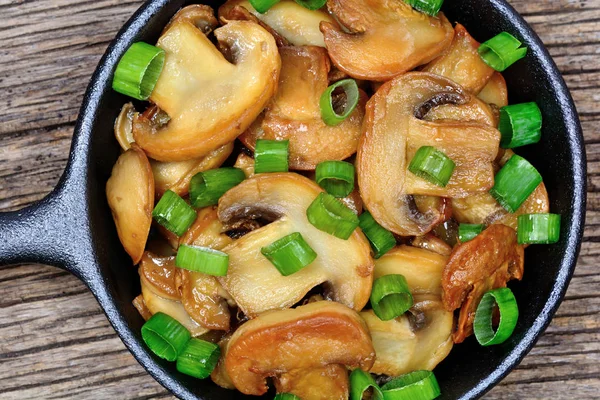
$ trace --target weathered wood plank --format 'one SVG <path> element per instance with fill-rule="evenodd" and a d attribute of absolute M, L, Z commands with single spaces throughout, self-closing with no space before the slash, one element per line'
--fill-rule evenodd
<path fill-rule="evenodd" d="M 66 163 L 73 126 L 86 85 L 97 62 L 114 34 L 140 4 L 140 0 L 0 0 L 0 154 L 0 210 L 16 209 L 42 197 L 55 185 Z M 600 67 L 600 0 L 511 0 L 511 4 L 525 16 L 547 45 L 571 90 L 581 115 L 589 161 L 589 195 L 587 225 L 579 263 L 566 297 L 550 327 L 521 365 L 485 397 L 490 399 L 599 398 L 600 389 L 600 236 Z M 75 278 L 55 268 L 36 265 L 0 267 L 0 399 L 42 398 L 107 398 L 130 399 L 172 398 L 165 390 L 144 372 L 116 336 L 94 299 Z"/>

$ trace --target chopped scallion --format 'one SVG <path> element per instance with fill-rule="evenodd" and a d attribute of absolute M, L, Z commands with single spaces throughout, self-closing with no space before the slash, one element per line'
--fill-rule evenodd
<path fill-rule="evenodd" d="M 368 211 L 364 211 L 359 217 L 359 226 L 369 241 L 373 250 L 375 259 L 378 259 L 390 250 L 396 245 L 396 240 L 393 234 L 377 223 Z"/>
<path fill-rule="evenodd" d="M 511 336 L 517 323 L 519 313 L 517 303 L 512 291 L 508 288 L 498 288 L 485 293 L 480 302 L 476 311 L 473 327 L 476 338 L 480 345 L 487 346 L 503 343 Z M 494 310 L 494 305 L 497 305 L 500 316 L 499 325 L 495 333 L 492 325 Z"/>
<path fill-rule="evenodd" d="M 517 235 L 519 244 L 552 244 L 558 242 L 560 235 L 561 216 L 557 214 L 551 214 L 532 214 L 520 215 L 518 218 L 518 226 Z"/>
<path fill-rule="evenodd" d="M 542 181 L 542 177 L 533 165 L 523 158 L 517 155 L 513 155 L 500 171 L 495 175 L 495 183 L 490 193 L 506 210 L 512 213 L 516 212 L 517 210 Z"/>
<path fill-rule="evenodd" d="M 160 75 L 164 66 L 165 54 L 164 50 L 143 42 L 133 43 L 120 60 L 116 68 L 112 84 L 113 89 L 118 92 L 139 100 L 147 100 L 154 89 Z"/>
<path fill-rule="evenodd" d="M 447 185 L 452 175 L 455 168 L 455 163 L 447 156 L 442 152 L 431 146 L 423 146 L 418 149 L 409 165 L 408 170 L 415 175 L 432 183 L 439 186 L 444 187 Z"/>
<path fill-rule="evenodd" d="M 315 171 L 316 181 L 322 188 L 335 197 L 341 198 L 349 195 L 354 188 L 354 180 L 355 172 L 354 165 L 350 163 L 342 161 L 326 161 L 318 164 Z"/>
<path fill-rule="evenodd" d="M 384 396 L 384 400 L 433 400 L 441 394 L 440 387 L 432 371 L 418 370 L 395 378 L 388 382 L 381 388 Z"/>
<path fill-rule="evenodd" d="M 478 50 L 480 56 L 485 63 L 497 71 L 502 72 L 515 62 L 526 56 L 527 51 L 527 47 L 519 47 L 523 44 L 512 35 L 506 32 L 501 32 L 501 33 L 481 44 Z"/>
<path fill-rule="evenodd" d="M 249 0 L 250 3 L 253 8 L 257 11 L 262 14 L 266 12 L 272 7 L 280 1 L 281 0 Z"/>
<path fill-rule="evenodd" d="M 351 79 L 343 79 L 329 86 L 321 96 L 320 101 L 320 106 L 322 118 L 325 123 L 330 126 L 334 126 L 338 125 L 348 118 L 357 106 L 360 96 L 358 86 L 355 80 Z M 340 97 L 341 104 L 336 104 L 338 103 L 335 90 L 339 88 L 342 89 L 345 95 Z"/>
<path fill-rule="evenodd" d="M 407 3 L 417 10 L 422 12 L 431 16 L 436 16 L 439 12 L 443 4 L 443 0 L 405 0 Z"/>
<path fill-rule="evenodd" d="M 293 394 L 289 393 L 278 393 L 274 398 L 274 400 L 301 400 L 299 397 Z"/>
<path fill-rule="evenodd" d="M 460 243 L 464 243 L 473 239 L 483 231 L 484 225 L 482 224 L 470 224 L 460 223 L 458 231 Z"/>
<path fill-rule="evenodd" d="M 197 214 L 192 207 L 185 202 L 181 197 L 171 190 L 167 190 L 156 205 L 152 213 L 154 219 L 161 225 L 178 236 L 182 236 L 196 219 L 197 218 Z"/>
<path fill-rule="evenodd" d="M 350 383 L 350 400 L 363 400 L 363 396 L 367 390 L 372 389 L 372 393 L 371 400 L 383 400 L 383 395 L 380 388 L 377 384 L 374 379 L 370 373 L 366 372 L 359 368 L 358 368 L 351 372 L 349 379 Z"/>
<path fill-rule="evenodd" d="M 391 320 L 405 313 L 413 304 L 413 299 L 405 277 L 399 274 L 383 275 L 374 281 L 370 299 L 372 308 L 375 314 L 383 321 Z"/>
<path fill-rule="evenodd" d="M 227 254 L 220 251 L 205 247 L 186 245 L 183 244 L 179 246 L 175 261 L 177 267 L 214 276 L 225 276 L 228 270 L 229 258 Z"/>
<path fill-rule="evenodd" d="M 245 179 L 245 175 L 242 170 L 237 168 L 229 167 L 209 170 L 197 173 L 191 180 L 189 190 L 191 203 L 194 207 L 199 208 L 205 207 L 217 204 L 220 197 L 227 191 L 240 183 Z"/>
<path fill-rule="evenodd" d="M 289 167 L 288 161 L 289 153 L 289 140 L 283 140 L 279 141 L 273 140 L 258 139 L 256 143 L 254 155 L 255 160 L 254 171 L 257 175 L 258 173 L 281 172 L 287 172 Z"/>
<path fill-rule="evenodd" d="M 173 318 L 166 314 L 159 312 L 151 317 L 141 328 L 141 332 L 143 340 L 153 353 L 160 357 L 169 361 L 175 361 L 180 353 L 182 353 L 191 337 L 190 333 L 183 325 Z"/>
<path fill-rule="evenodd" d="M 311 204 L 307 210 L 307 217 L 310 223 L 318 229 L 325 232 L 342 239 L 347 240 L 351 235 L 359 224 L 359 220 L 357 215 L 345 205 L 329 194 L 322 192 L 317 197 Z"/>
<path fill-rule="evenodd" d="M 219 345 L 208 342 L 200 339 L 192 338 L 183 351 L 177 358 L 176 367 L 178 371 L 187 375 L 200 379 L 204 379 L 208 377 L 217 365 L 221 353 Z"/>
<path fill-rule="evenodd" d="M 506 106 L 500 109 L 500 119 L 498 128 L 502 135 L 500 146 L 503 148 L 513 148 L 535 143 L 539 142 L 541 137 L 542 117 L 541 111 L 535 102 L 524 103 Z"/>
<path fill-rule="evenodd" d="M 316 259 L 317 254 L 304 239 L 300 233 L 296 232 L 284 237 L 261 249 L 261 253 L 274 265 L 283 276 L 288 276 L 300 270 L 311 263 Z"/>
<path fill-rule="evenodd" d="M 295 0 L 298 4 L 310 10 L 317 10 L 323 7 L 324 7 L 327 2 L 327 0 Z"/>

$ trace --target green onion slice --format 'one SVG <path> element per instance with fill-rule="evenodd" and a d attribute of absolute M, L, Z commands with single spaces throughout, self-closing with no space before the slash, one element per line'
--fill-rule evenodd
<path fill-rule="evenodd" d="M 244 173 L 241 169 L 230 167 L 222 168 L 209 170 L 197 173 L 191 180 L 189 190 L 191 203 L 194 207 L 199 208 L 205 207 L 217 204 L 220 197 L 230 189 L 242 182 L 246 178 Z"/>
<path fill-rule="evenodd" d="M 131 45 L 122 57 L 116 68 L 112 84 L 113 89 L 118 92 L 139 100 L 147 100 L 154 89 L 160 75 L 164 66 L 165 54 L 164 50 L 143 42 L 138 42 Z"/>
<path fill-rule="evenodd" d="M 407 3 L 417 10 L 422 12 L 431 16 L 436 16 L 439 12 L 443 4 L 443 0 L 405 0 Z"/>
<path fill-rule="evenodd" d="M 350 400 L 363 400 L 364 393 L 369 389 L 372 388 L 372 392 L 373 394 L 371 398 L 373 400 L 383 400 L 383 395 L 380 388 L 375 381 L 371 374 L 362 370 L 358 368 L 351 372 L 349 379 L 350 381 Z"/>
<path fill-rule="evenodd" d="M 512 35 L 506 32 L 501 32 L 501 33 L 481 44 L 478 50 L 479 55 L 486 64 L 495 70 L 501 72 L 508 68 L 511 65 L 525 56 L 527 52 L 527 47 L 519 47 L 523 44 Z"/>
<path fill-rule="evenodd" d="M 415 175 L 432 183 L 441 187 L 445 187 L 449 181 L 455 168 L 455 163 L 442 152 L 431 146 L 423 146 L 418 149 L 408 167 L 409 171 Z"/>
<path fill-rule="evenodd" d="M 181 197 L 171 190 L 167 190 L 156 205 L 152 213 L 153 218 L 161 225 L 178 236 L 183 235 L 195 220 L 197 218 L 197 214 L 192 207 L 185 202 Z"/>
<path fill-rule="evenodd" d="M 517 235 L 519 244 L 550 244 L 557 243 L 560 237 L 561 216 L 558 214 L 547 214 L 532 214 L 520 215 L 518 218 L 518 226 Z"/>
<path fill-rule="evenodd" d="M 468 224 L 460 223 L 458 231 L 460 243 L 464 243 L 473 239 L 483 231 L 484 225 L 482 224 Z"/>
<path fill-rule="evenodd" d="M 383 321 L 391 320 L 405 313 L 413 304 L 413 299 L 405 277 L 399 274 L 383 275 L 374 281 L 370 299 L 372 308 L 375 314 Z"/>
<path fill-rule="evenodd" d="M 343 79 L 329 86 L 321 96 L 320 101 L 320 106 L 322 119 L 327 125 L 332 126 L 338 125 L 348 118 L 356 107 L 360 97 L 358 86 L 355 80 L 351 79 Z M 335 96 L 334 91 L 339 88 L 342 89 L 345 94 L 346 95 L 341 97 Z"/>
<path fill-rule="evenodd" d="M 250 3 L 253 8 L 257 11 L 262 14 L 266 12 L 272 7 L 280 1 L 281 0 L 249 0 Z"/>
<path fill-rule="evenodd" d="M 173 318 L 166 314 L 159 312 L 151 317 L 141 328 L 141 332 L 143 340 L 153 353 L 160 357 L 169 361 L 175 361 L 180 353 L 182 353 L 191 337 L 190 333 L 183 325 Z"/>
<path fill-rule="evenodd" d="M 359 217 L 359 226 L 369 241 L 373 250 L 375 258 L 378 259 L 390 250 L 396 245 L 396 240 L 393 234 L 378 224 L 369 212 L 365 210 Z"/>
<path fill-rule="evenodd" d="M 517 302 L 510 288 L 499 288 L 487 292 L 482 298 L 477 308 L 474 321 L 473 327 L 476 338 L 480 345 L 484 346 L 488 346 L 502 343 L 510 337 L 516 326 L 519 314 Z M 495 304 L 498 307 L 500 316 L 499 325 L 495 333 L 492 326 L 493 314 Z"/>
<path fill-rule="evenodd" d="M 502 107 L 500 111 L 499 130 L 502 134 L 500 145 L 503 148 L 513 148 L 535 143 L 539 142 L 541 137 L 542 117 L 541 111 L 535 102 L 530 102 Z"/>
<path fill-rule="evenodd" d="M 200 339 L 192 338 L 183 351 L 177 358 L 176 367 L 178 371 L 196 378 L 203 379 L 208 377 L 217 365 L 221 353 L 219 345 L 208 342 Z"/>
<path fill-rule="evenodd" d="M 419 370 L 398 377 L 391 380 L 382 387 L 383 394 L 385 400 L 429 400 L 434 399 L 441 394 L 439 386 L 434 374 L 431 371 Z"/>
<path fill-rule="evenodd" d="M 322 188 L 335 197 L 342 198 L 348 196 L 354 188 L 354 180 L 355 172 L 354 165 L 350 163 L 342 161 L 326 161 L 318 164 L 315 171 L 316 177 L 316 181 Z"/>
<path fill-rule="evenodd" d="M 255 173 L 282 172 L 287 172 L 289 167 L 288 163 L 289 149 L 289 140 L 283 140 L 279 141 L 273 140 L 257 139 L 254 154 L 255 161 L 254 168 Z"/>
<path fill-rule="evenodd" d="M 179 246 L 175 261 L 177 267 L 214 276 L 226 276 L 228 269 L 229 259 L 229 255 L 220 251 L 205 247 L 186 245 L 182 245 Z"/>
<path fill-rule="evenodd" d="M 327 0 L 295 0 L 298 4 L 310 10 L 317 10 L 323 7 L 324 7 L 327 2 Z"/>
<path fill-rule="evenodd" d="M 288 276 L 300 270 L 311 263 L 316 259 L 317 254 L 304 239 L 300 233 L 295 232 L 284 237 L 261 249 L 261 253 L 274 265 L 283 276 Z"/>
<path fill-rule="evenodd" d="M 517 210 L 542 181 L 542 177 L 533 165 L 523 158 L 517 155 L 513 155 L 500 171 L 495 175 L 495 183 L 490 193 L 506 210 L 512 213 L 516 212 Z"/>
<path fill-rule="evenodd" d="M 299 397 L 293 394 L 289 393 L 278 393 L 274 398 L 274 400 L 301 400 Z"/>
<path fill-rule="evenodd" d="M 347 240 L 351 235 L 359 224 L 359 220 L 357 215 L 345 205 L 329 194 L 322 192 L 316 198 L 307 209 L 307 217 L 310 223 L 318 229 L 328 233 L 341 239 Z"/>

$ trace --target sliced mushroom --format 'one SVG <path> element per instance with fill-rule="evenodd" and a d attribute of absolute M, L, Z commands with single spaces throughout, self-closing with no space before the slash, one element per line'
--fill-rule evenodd
<path fill-rule="evenodd" d="M 133 119 L 136 113 L 136 111 L 132 103 L 131 102 L 124 104 L 116 120 L 114 126 L 114 133 L 117 140 L 123 151 L 127 151 L 131 147 L 131 143 L 135 141 L 134 140 L 132 130 Z"/>
<path fill-rule="evenodd" d="M 329 160 L 342 160 L 355 153 L 360 135 L 366 97 L 362 90 L 359 104 L 351 115 L 338 126 L 328 126 L 322 119 L 319 102 L 322 94 L 328 87 L 328 73 L 331 67 L 326 49 L 312 46 L 280 48 L 282 66 L 277 93 L 266 109 L 263 118 L 253 125 L 239 138 L 247 147 L 254 149 L 257 139 L 281 140 L 290 139 L 290 169 L 313 170 L 319 162 Z"/>
<path fill-rule="evenodd" d="M 152 212 L 154 204 L 154 180 L 149 162 L 144 152 L 135 144 L 119 157 L 112 170 L 111 176 L 106 184 L 106 193 L 108 202 L 117 230 L 119 238 L 125 250 L 131 257 L 135 265 L 139 262 L 143 254 L 152 221 Z"/>
<path fill-rule="evenodd" d="M 247 0 L 229 0 L 219 8 L 219 17 L 226 20 L 235 19 L 235 8 L 240 6 L 246 9 L 255 17 L 270 27 L 289 42 L 291 44 L 297 46 L 316 46 L 325 47 L 323 36 L 319 28 L 319 24 L 324 21 L 332 24 L 336 24 L 333 18 L 326 13 L 320 10 L 310 10 L 300 5 L 292 0 L 283 0 L 271 7 L 266 13 L 262 14 L 256 11 Z"/>
<path fill-rule="evenodd" d="M 523 264 L 524 260 L 523 247 L 518 245 L 516 232 L 512 228 L 500 224 L 490 226 L 472 240 L 461 244 L 455 247 L 444 270 L 442 280 L 442 297 L 446 310 L 453 311 L 460 307 L 460 311 L 457 328 L 453 335 L 454 343 L 460 343 L 473 332 L 473 323 L 476 309 L 481 299 L 486 292 L 496 288 L 505 287 L 507 282 L 512 279 L 521 279 L 523 274 Z"/>
<path fill-rule="evenodd" d="M 161 296 L 153 290 L 153 286 L 149 285 L 143 280 L 141 280 L 142 295 L 145 303 L 149 311 L 153 314 L 160 312 L 167 314 L 178 321 L 188 329 L 193 336 L 196 337 L 208 332 L 208 329 L 192 319 L 183 306 L 181 302 L 165 298 Z"/>
<path fill-rule="evenodd" d="M 443 256 L 449 256 L 453 248 L 443 240 L 430 233 L 422 236 L 415 237 L 410 244 L 415 247 L 420 248 L 434 252 Z"/>
<path fill-rule="evenodd" d="M 197 218 L 184 235 L 179 240 L 180 244 L 192 245 L 212 248 L 216 250 L 221 250 L 232 243 L 232 239 L 224 233 L 225 229 L 219 219 L 216 207 L 205 207 L 198 211 Z"/>
<path fill-rule="evenodd" d="M 254 158 L 243 153 L 240 153 L 234 165 L 234 167 L 242 170 L 247 178 L 249 178 L 254 175 Z"/>
<path fill-rule="evenodd" d="M 232 141 L 247 128 L 261 112 L 276 90 L 280 66 L 280 60 L 274 39 L 266 30 L 255 23 L 247 21 L 233 21 L 213 31 L 220 47 L 232 57 L 232 64 L 226 58 L 194 23 L 184 18 L 175 20 L 157 42 L 157 46 L 165 50 L 166 55 L 164 68 L 149 99 L 169 115 L 170 121 L 162 128 L 157 127 L 141 115 L 134 119 L 133 132 L 135 140 L 151 158 L 161 161 L 182 161 L 201 157 Z M 216 21 L 209 6 L 203 6 L 205 26 L 216 26 Z"/>
<path fill-rule="evenodd" d="M 514 213 L 510 213 L 503 208 L 489 193 L 482 193 L 460 199 L 452 199 L 453 216 L 459 223 L 480 224 L 490 225 L 493 224 L 502 224 L 510 227 L 516 230 L 518 225 L 517 219 L 520 214 L 549 213 L 549 200 L 547 191 L 543 181 Z M 504 155 L 498 160 L 498 167 L 503 166 L 515 153 L 511 150 L 504 150 Z"/>
<path fill-rule="evenodd" d="M 439 56 L 451 44 L 454 33 L 452 26 L 442 12 L 436 17 L 430 17 L 413 9 L 407 3 L 400 1 L 374 0 L 367 1 L 353 0 L 328 0 L 327 5 L 330 12 L 342 24 L 342 28 L 326 22 L 320 24 L 331 59 L 338 68 L 354 78 L 376 81 L 385 81 L 430 61 Z"/>
<path fill-rule="evenodd" d="M 163 30 L 162 35 L 166 32 L 175 24 L 179 22 L 189 22 L 195 26 L 206 35 L 213 31 L 218 25 L 218 23 L 214 15 L 213 9 L 205 5 L 199 4 L 192 4 L 181 9 L 175 14 Z"/>
<path fill-rule="evenodd" d="M 489 104 L 493 104 L 499 107 L 503 107 L 508 105 L 508 92 L 506 82 L 504 78 L 500 72 L 495 72 L 491 78 L 488 82 L 478 94 L 478 98 Z"/>
<path fill-rule="evenodd" d="M 473 193 L 487 191 L 492 187 L 494 180 L 493 162 L 498 151 L 500 135 L 495 128 L 478 122 L 442 121 L 433 122 L 421 120 L 431 109 L 449 102 L 458 105 L 469 104 L 472 97 L 459 86 L 446 78 L 427 73 L 413 72 L 398 77 L 384 84 L 369 101 L 357 154 L 357 172 L 360 191 L 365 205 L 377 221 L 386 228 L 401 236 L 418 236 L 428 232 L 444 218 L 438 210 L 423 213 L 418 210 L 411 195 L 415 194 L 448 197 L 465 197 Z M 446 188 L 436 186 L 408 172 L 407 167 L 418 148 L 427 145 L 434 146 L 442 151 L 457 164 L 453 175 Z"/>
<path fill-rule="evenodd" d="M 484 62 L 478 53 L 479 43 L 470 35 L 464 26 L 460 24 L 456 24 L 454 31 L 454 37 L 451 45 L 445 53 L 425 66 L 422 71 L 436 74 L 447 77 L 460 85 L 473 94 L 479 93 L 489 81 L 495 71 Z"/>
<path fill-rule="evenodd" d="M 153 294 L 160 296 L 161 300 L 169 300 L 182 306 L 185 313 L 196 323 L 207 329 L 222 330 L 228 330 L 230 318 L 227 300 L 229 296 L 223 289 L 215 277 L 200 273 L 178 268 L 175 265 L 175 257 L 159 257 L 147 252 L 143 256 L 138 272 L 140 276 L 142 286 L 148 288 Z M 175 312 L 180 313 L 179 306 L 170 306 Z M 165 302 L 159 304 L 171 304 Z"/>
<path fill-rule="evenodd" d="M 348 371 L 344 365 L 330 364 L 324 367 L 318 367 L 314 368 L 293 370 L 285 373 L 273 380 L 278 393 L 291 393 L 303 400 L 347 400 L 349 396 L 349 386 Z"/>
<path fill-rule="evenodd" d="M 293 309 L 269 312 L 245 323 L 234 333 L 228 343 L 225 356 L 225 365 L 228 375 L 237 389 L 245 394 L 262 395 L 267 391 L 266 378 L 273 377 L 295 370 L 322 367 L 332 364 L 342 365 L 353 368 L 371 369 L 375 355 L 367 327 L 361 317 L 354 311 L 336 302 L 321 301 L 312 303 Z"/>
<path fill-rule="evenodd" d="M 233 383 L 227 374 L 224 363 L 224 355 L 226 351 L 227 345 L 231 337 L 232 336 L 226 335 L 218 343 L 220 347 L 222 356 L 220 357 L 218 362 L 215 368 L 211 374 L 211 379 L 214 383 L 223 388 L 231 390 L 236 389 Z"/>
<path fill-rule="evenodd" d="M 167 190 L 171 190 L 181 196 L 187 194 L 188 192 L 191 179 L 196 173 L 216 168 L 222 165 L 232 152 L 234 147 L 233 142 L 222 146 L 210 152 L 202 157 L 185 161 L 166 162 L 162 162 L 151 160 L 152 171 L 155 179 L 155 187 L 157 198 L 163 195 Z"/>
<path fill-rule="evenodd" d="M 145 303 L 142 295 L 140 293 L 132 302 L 133 306 L 135 307 L 142 317 L 146 321 L 151 318 L 152 314 L 147 307 Z"/>
<path fill-rule="evenodd" d="M 374 279 L 387 275 L 394 274 L 402 274 L 406 279 L 412 294 L 424 294 L 441 296 L 442 292 L 441 281 L 442 277 L 442 273 L 446 265 L 447 257 L 431 251 L 415 247 L 402 245 L 394 248 L 377 260 L 375 264 Z"/>
<path fill-rule="evenodd" d="M 289 307 L 301 300 L 308 291 L 319 284 L 326 283 L 327 297 L 356 310 L 362 309 L 367 302 L 371 293 L 373 263 L 368 242 L 360 230 L 356 230 L 348 240 L 343 240 L 315 228 L 307 219 L 306 210 L 323 189 L 307 178 L 293 173 L 257 174 L 230 190 L 220 199 L 218 209 L 219 218 L 226 228 L 258 220 L 271 223 L 252 231 L 222 250 L 229 254 L 229 265 L 228 274 L 218 279 L 235 300 L 242 311 L 251 318 L 264 311 Z M 272 264 L 261 253 L 261 248 L 268 245 L 285 236 L 295 232 L 301 233 L 304 239 L 318 255 L 316 260 L 301 270 L 289 276 L 282 276 Z"/>
<path fill-rule="evenodd" d="M 376 354 L 376 360 L 370 372 L 392 376 L 397 376 L 417 370 L 431 370 L 448 355 L 453 346 L 452 338 L 453 314 L 445 310 L 438 296 L 416 295 L 414 299 L 414 305 L 405 315 L 389 321 L 381 321 L 371 309 L 360 313 L 369 328 Z"/>

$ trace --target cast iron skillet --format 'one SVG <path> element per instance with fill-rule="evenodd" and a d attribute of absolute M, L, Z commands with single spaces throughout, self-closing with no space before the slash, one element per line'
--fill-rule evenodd
<path fill-rule="evenodd" d="M 141 340 L 140 331 L 143 320 L 130 302 L 141 292 L 136 270 L 120 244 L 105 197 L 105 184 L 120 151 L 112 132 L 114 120 L 126 99 L 111 90 L 112 73 L 121 55 L 135 41 L 155 42 L 166 23 L 177 10 L 190 2 L 179 0 L 149 0 L 134 14 L 107 49 L 92 78 L 84 99 L 73 137 L 71 152 L 66 170 L 55 190 L 40 202 L 20 211 L 0 214 L 0 264 L 35 262 L 57 266 L 71 272 L 83 281 L 94 294 L 114 328 L 131 352 L 153 377 L 180 398 L 209 400 L 246 398 L 241 393 L 218 388 L 210 380 L 200 381 L 178 373 L 172 363 L 164 362 L 149 352 Z M 584 144 L 576 110 L 563 80 L 540 40 L 519 15 L 503 0 L 455 0 L 446 2 L 444 10 L 452 22 L 460 21 L 476 39 L 483 41 L 502 31 L 507 31 L 524 40 L 529 49 L 526 60 L 517 63 L 504 74 L 508 84 L 511 103 L 536 101 L 542 110 L 544 118 L 543 140 L 538 144 L 517 150 L 537 167 L 544 178 L 551 201 L 551 211 L 562 215 L 561 241 L 553 246 L 531 246 L 526 252 L 526 273 L 522 282 L 511 284 L 520 306 L 521 314 L 514 335 L 502 345 L 485 348 L 478 346 L 473 338 L 454 348 L 450 356 L 435 369 L 445 399 L 474 399 L 485 393 L 519 363 L 549 323 L 563 297 L 575 266 L 584 224 L 586 181 Z M 210 5 L 216 9 L 220 3 L 210 0 Z"/>

